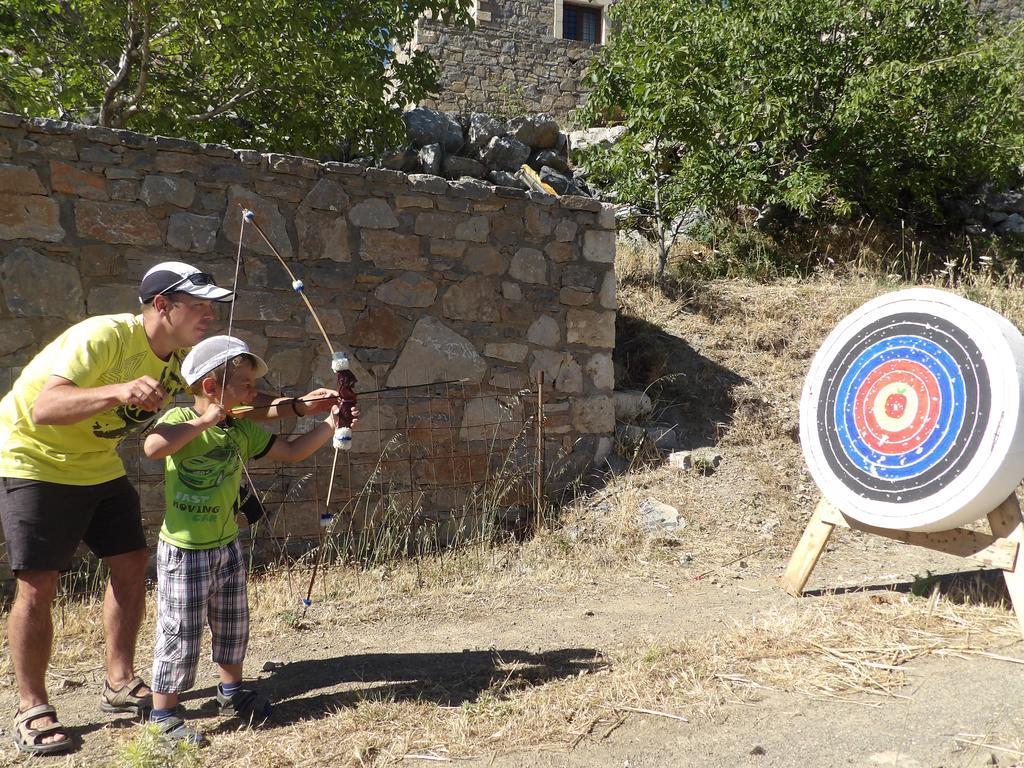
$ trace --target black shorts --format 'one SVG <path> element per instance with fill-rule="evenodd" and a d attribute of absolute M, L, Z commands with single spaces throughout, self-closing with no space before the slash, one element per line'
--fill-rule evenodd
<path fill-rule="evenodd" d="M 29 570 L 66 570 L 70 568 L 77 546 L 83 541 L 97 557 L 104 558 L 146 548 L 146 541 L 142 526 L 139 496 L 126 477 L 95 485 L 81 486 L 5 477 L 0 488 L 0 517 L 6 542 L 9 564 L 12 571 Z"/>

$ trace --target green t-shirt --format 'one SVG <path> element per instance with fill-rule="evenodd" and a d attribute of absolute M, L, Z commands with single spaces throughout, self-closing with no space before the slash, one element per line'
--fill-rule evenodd
<path fill-rule="evenodd" d="M 31 408 L 50 375 L 60 376 L 83 388 L 123 383 L 147 375 L 158 381 L 171 396 L 185 388 L 180 375 L 180 363 L 187 349 L 176 350 L 165 362 L 152 351 L 140 315 L 120 314 L 93 317 L 72 326 L 44 348 L 24 369 L 10 391 L 0 402 L 0 475 L 73 485 L 95 485 L 126 475 L 124 466 L 115 449 L 124 438 L 134 431 L 146 427 L 156 417 L 157 411 L 143 411 L 133 406 L 121 405 L 71 425 L 36 425 L 31 418 Z"/>
<path fill-rule="evenodd" d="M 165 488 L 166 514 L 160 533 L 160 539 L 182 549 L 197 550 L 213 549 L 231 542 L 238 536 L 236 518 L 243 463 L 266 454 L 273 442 L 274 435 L 258 425 L 243 419 L 229 419 L 227 427 L 216 425 L 205 430 L 176 453 L 165 458 Z M 195 409 L 178 407 L 171 409 L 159 419 L 158 424 L 178 424 L 197 418 Z"/>

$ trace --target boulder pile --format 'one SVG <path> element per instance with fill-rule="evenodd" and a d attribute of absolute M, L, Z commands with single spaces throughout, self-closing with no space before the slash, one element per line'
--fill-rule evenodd
<path fill-rule="evenodd" d="M 551 116 L 541 114 L 516 117 L 506 122 L 482 113 L 455 115 L 422 107 L 403 113 L 409 144 L 375 162 L 380 167 L 410 173 L 425 173 L 451 179 L 468 177 L 487 181 L 497 186 L 530 189 L 529 174 L 522 170 L 525 165 L 534 171 L 541 181 L 560 195 L 593 196 L 585 182 L 575 176 L 569 162 L 569 140 Z"/>

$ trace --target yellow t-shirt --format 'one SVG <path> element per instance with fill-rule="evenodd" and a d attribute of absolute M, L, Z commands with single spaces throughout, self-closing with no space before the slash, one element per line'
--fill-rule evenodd
<path fill-rule="evenodd" d="M 149 425 L 158 413 L 122 405 L 71 425 L 37 425 L 31 419 L 31 406 L 51 374 L 67 379 L 80 387 L 87 388 L 126 382 L 147 375 L 159 381 L 170 396 L 186 388 L 180 374 L 180 363 L 187 350 L 176 350 L 166 362 L 152 351 L 146 336 L 141 315 L 120 314 L 93 317 L 71 327 L 43 349 L 24 369 L 11 390 L 0 402 L 0 476 L 25 478 L 72 485 L 95 485 L 126 475 L 123 464 L 115 448 L 126 436 Z"/>

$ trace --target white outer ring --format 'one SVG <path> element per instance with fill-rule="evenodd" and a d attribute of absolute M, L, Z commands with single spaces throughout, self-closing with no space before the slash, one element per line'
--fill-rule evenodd
<path fill-rule="evenodd" d="M 1024 371 L 1024 337 L 1012 323 L 994 311 L 949 292 L 934 289 L 914 288 L 884 295 L 870 301 L 843 319 L 825 340 L 813 358 L 804 386 L 800 406 L 800 438 L 807 466 L 825 497 L 845 514 L 867 525 L 888 529 L 912 531 L 944 531 L 975 520 L 989 513 L 1013 492 L 1024 476 L 1024 423 L 1020 409 Z M 863 328 L 888 316 L 909 313 L 938 316 L 961 328 L 979 348 L 990 379 L 990 417 L 977 451 L 964 470 L 944 488 L 928 497 L 904 503 L 886 502 L 863 497 L 836 475 L 826 461 L 817 426 L 818 403 L 827 370 L 843 346 L 853 340 Z"/>

